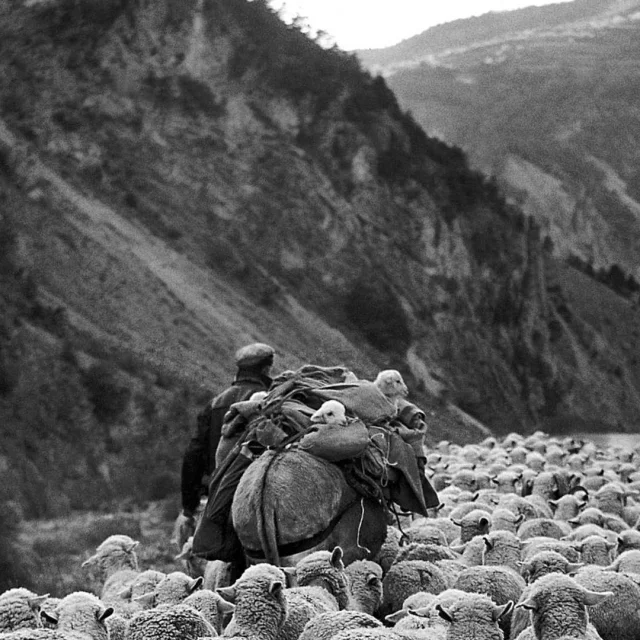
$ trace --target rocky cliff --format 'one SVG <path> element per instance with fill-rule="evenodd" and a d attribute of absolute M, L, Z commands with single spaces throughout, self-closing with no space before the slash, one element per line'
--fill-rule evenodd
<path fill-rule="evenodd" d="M 162 495 L 176 488 L 180 460 L 198 404 L 230 379 L 232 351 L 249 340 L 269 341 L 278 351 L 278 367 L 295 367 L 305 362 L 349 365 L 359 376 L 372 378 L 380 368 L 398 367 L 410 382 L 413 398 L 427 408 L 432 439 L 484 437 L 476 419 L 497 430 L 528 429 L 545 420 L 593 419 L 597 424 L 621 429 L 639 423 L 638 372 L 625 358 L 616 332 L 605 332 L 576 293 L 588 280 L 552 260 L 535 221 L 504 200 L 493 182 L 470 170 L 462 152 L 428 136 L 401 108 L 383 81 L 362 72 L 356 58 L 338 50 L 323 50 L 296 28 L 287 26 L 260 0 L 51 0 L 35 3 L 10 2 L 0 8 L 0 169 L 1 243 L 0 426 L 4 445 L 0 468 L 3 490 L 34 515 L 103 504 L 126 495 Z M 610 302 L 621 318 L 631 317 L 627 301 Z"/>

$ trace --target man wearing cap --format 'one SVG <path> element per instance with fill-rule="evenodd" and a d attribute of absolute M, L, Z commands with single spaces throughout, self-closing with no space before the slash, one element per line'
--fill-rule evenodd
<path fill-rule="evenodd" d="M 221 432 L 224 416 L 232 404 L 248 399 L 254 392 L 268 390 L 272 381 L 269 376 L 275 353 L 274 348 L 262 343 L 254 343 L 241 348 L 236 352 L 235 359 L 238 370 L 231 386 L 215 397 L 197 417 L 197 432 L 191 440 L 184 455 L 181 476 L 181 485 L 183 516 L 191 521 L 199 504 L 203 486 L 202 481 L 204 475 L 211 475 L 215 468 L 215 455 L 221 436 Z"/>

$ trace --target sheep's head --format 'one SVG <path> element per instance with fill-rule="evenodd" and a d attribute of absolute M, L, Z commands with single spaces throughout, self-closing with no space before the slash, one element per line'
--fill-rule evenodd
<path fill-rule="evenodd" d="M 391 400 L 395 400 L 408 396 L 408 390 L 404 381 L 400 373 L 396 370 L 382 370 L 378 375 L 374 383 L 383 394 L 384 395 Z"/>
<path fill-rule="evenodd" d="M 339 426 L 346 426 L 347 422 L 346 409 L 344 405 L 338 401 L 334 400 L 328 400 L 321 405 L 321 406 L 310 418 L 312 423 L 320 423 Z"/>

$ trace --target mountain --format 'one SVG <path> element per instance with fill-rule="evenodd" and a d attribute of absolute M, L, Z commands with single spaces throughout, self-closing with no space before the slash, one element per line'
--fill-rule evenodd
<path fill-rule="evenodd" d="M 0 6 L 0 503 L 12 512 L 33 517 L 163 497 L 177 489 L 181 457 L 202 403 L 231 380 L 233 351 L 247 341 L 267 341 L 278 350 L 276 370 L 308 363 L 343 364 L 369 380 L 382 368 L 399 368 L 410 385 L 412 399 L 426 410 L 431 440 L 471 441 L 486 437 L 488 427 L 500 433 L 550 424 L 559 432 L 578 425 L 631 431 L 640 424 L 640 383 L 634 310 L 629 300 L 551 255 L 536 221 L 505 200 L 493 181 L 469 167 L 463 152 L 427 135 L 401 107 L 383 79 L 364 73 L 355 57 L 337 49 L 324 50 L 295 26 L 286 26 L 262 0 L 45 0 L 25 3 L 13 0 Z"/>
<path fill-rule="evenodd" d="M 638 189 L 638 145 L 640 125 L 636 96 L 640 95 L 640 2 L 624 0 L 577 0 L 573 2 L 487 15 L 436 27 L 386 50 L 359 52 L 366 66 L 383 73 L 404 108 L 409 109 L 427 132 L 465 150 L 474 166 L 495 178 L 506 196 L 540 224 L 543 234 L 553 243 L 555 257 L 572 260 L 586 271 L 607 272 L 618 269 L 636 285 L 640 279 L 640 193 Z"/>

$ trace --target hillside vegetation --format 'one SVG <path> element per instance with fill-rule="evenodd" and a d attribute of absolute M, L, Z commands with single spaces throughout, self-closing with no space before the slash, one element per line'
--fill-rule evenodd
<path fill-rule="evenodd" d="M 498 431 L 527 430 L 550 418 L 592 419 L 605 428 L 632 429 L 640 414 L 639 383 L 614 335 L 605 337 L 583 317 L 579 303 L 569 300 L 560 278 L 549 281 L 551 266 L 537 223 L 503 198 L 493 181 L 470 168 L 463 152 L 427 135 L 400 106 L 384 81 L 363 72 L 353 55 L 320 47 L 297 28 L 285 25 L 262 1 L 200 0 L 141 2 L 130 0 L 53 0 L 37 4 L 7 3 L 0 8 L 0 299 L 2 323 L 0 327 L 0 499 L 19 517 L 61 516 L 75 509 L 106 508 L 174 495 L 181 459 L 199 406 L 231 379 L 233 351 L 251 340 L 270 342 L 278 352 L 276 368 L 294 368 L 308 362 L 345 365 L 369 380 L 382 368 L 399 368 L 410 383 L 413 400 L 427 409 L 431 440 L 473 441 L 484 435 L 476 420 Z"/>

